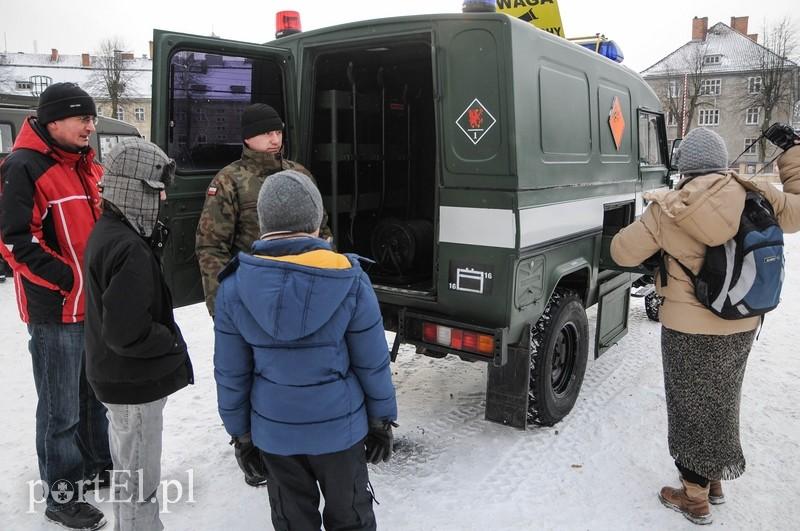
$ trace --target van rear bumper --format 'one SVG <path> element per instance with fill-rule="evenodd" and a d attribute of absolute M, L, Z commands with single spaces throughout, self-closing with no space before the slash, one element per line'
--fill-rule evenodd
<path fill-rule="evenodd" d="M 440 358 L 450 354 L 471 362 L 477 361 L 490 362 L 499 367 L 505 364 L 507 360 L 507 350 L 508 328 L 489 328 L 457 321 L 440 316 L 402 309 L 397 313 L 397 321 L 395 341 L 392 350 L 392 361 L 396 358 L 400 343 L 407 343 L 415 346 L 419 354 Z M 434 327 L 441 331 L 446 332 L 445 339 L 458 334 L 464 340 L 454 341 L 432 341 L 424 336 L 423 326 Z M 470 348 L 467 337 L 480 338 L 482 348 Z M 456 342 L 461 348 L 455 348 Z"/>

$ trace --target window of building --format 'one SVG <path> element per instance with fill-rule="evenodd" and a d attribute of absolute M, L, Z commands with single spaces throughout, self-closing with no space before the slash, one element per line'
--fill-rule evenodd
<path fill-rule="evenodd" d="M 719 109 L 700 109 L 698 115 L 698 126 L 714 126 L 719 125 L 720 118 L 720 114 Z"/>
<path fill-rule="evenodd" d="M 123 108 L 120 106 L 118 106 L 116 112 L 115 118 L 119 120 L 123 120 L 124 122 L 125 117 L 125 113 Z"/>
<path fill-rule="evenodd" d="M 715 54 L 711 55 L 705 55 L 703 58 L 703 63 L 707 65 L 717 65 L 721 63 L 721 57 L 723 57 L 719 54 Z"/>
<path fill-rule="evenodd" d="M 760 108 L 758 107 L 747 108 L 746 115 L 746 119 L 745 123 L 748 125 L 758 125 L 760 122 Z"/>
<path fill-rule="evenodd" d="M 762 80 L 761 76 L 748 77 L 748 94 L 756 94 L 760 92 L 762 87 Z"/>
<path fill-rule="evenodd" d="M 12 132 L 11 123 L 0 123 L 0 153 L 9 153 L 13 144 Z"/>
<path fill-rule="evenodd" d="M 207 136 L 204 134 L 198 134 L 196 138 L 196 143 L 199 144 L 206 144 L 207 142 Z"/>
<path fill-rule="evenodd" d="M 16 81 L 16 90 L 31 90 L 33 87 L 33 83 L 29 81 Z"/>
<path fill-rule="evenodd" d="M 667 116 L 667 126 L 677 126 L 677 119 L 676 115 L 672 111 L 668 111 Z"/>
<path fill-rule="evenodd" d="M 700 91 L 700 95 L 714 95 L 716 96 L 721 94 L 721 79 L 707 79 L 701 81 Z"/>
<path fill-rule="evenodd" d="M 141 122 L 145 120 L 145 109 L 142 107 L 136 107 L 134 111 L 136 120 Z"/>
<path fill-rule="evenodd" d="M 674 98 L 679 96 L 680 90 L 680 85 L 678 80 L 670 80 L 668 87 L 668 93 L 669 97 Z"/>
<path fill-rule="evenodd" d="M 756 141 L 758 138 L 745 138 L 743 147 L 746 151 L 743 153 L 749 155 L 757 153 L 757 149 L 758 145 Z"/>
<path fill-rule="evenodd" d="M 30 81 L 32 84 L 32 94 L 38 97 L 52 82 L 52 78 L 48 76 L 40 75 L 35 75 L 30 77 Z"/>

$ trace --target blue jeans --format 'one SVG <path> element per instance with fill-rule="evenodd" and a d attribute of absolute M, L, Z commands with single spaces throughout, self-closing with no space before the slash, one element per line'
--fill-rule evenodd
<path fill-rule="evenodd" d="M 108 425 L 105 406 L 98 401 L 85 377 L 84 323 L 61 324 L 60 323 L 28 324 L 30 337 L 29 348 L 32 356 L 33 374 L 38 397 L 36 413 L 36 446 L 41 479 L 51 488 L 59 479 L 69 481 L 73 489 L 78 489 L 77 482 L 111 466 L 111 459 L 108 442 Z M 76 491 L 74 496 L 65 503 L 55 501 L 53 496 L 47 496 L 47 507 L 59 511 L 78 499 Z"/>

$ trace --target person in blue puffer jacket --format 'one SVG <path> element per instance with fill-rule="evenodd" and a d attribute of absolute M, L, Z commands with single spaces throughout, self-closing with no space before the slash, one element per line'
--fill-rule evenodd
<path fill-rule="evenodd" d="M 329 243 L 317 237 L 323 214 L 321 194 L 309 177 L 290 169 L 269 176 L 259 192 L 257 207 L 261 236 L 252 246 L 252 256 L 241 252 L 220 273 L 220 286 L 216 299 L 214 364 L 220 417 L 237 445 L 251 441 L 260 451 L 254 452 L 269 472 L 268 491 L 274 529 L 319 529 L 323 519 L 326 529 L 376 529 L 366 463 L 389 460 L 392 450 L 392 427 L 397 417 L 395 391 L 391 379 L 390 358 L 377 299 L 370 281 L 355 256 L 335 253 Z M 324 516 L 319 515 L 319 490 L 325 498 Z"/>

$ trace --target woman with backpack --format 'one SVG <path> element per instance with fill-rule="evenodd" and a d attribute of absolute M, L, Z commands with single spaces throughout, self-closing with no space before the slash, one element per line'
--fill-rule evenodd
<path fill-rule="evenodd" d="M 761 193 L 772 207 L 777 222 L 786 233 L 800 231 L 800 148 L 791 146 L 778 160 L 783 192 L 769 184 L 757 184 L 742 179 L 728 168 L 728 153 L 723 139 L 710 129 L 698 128 L 687 134 L 675 153 L 677 168 L 682 177 L 674 190 L 660 190 L 643 195 L 650 203 L 640 218 L 616 234 L 611 244 L 611 256 L 621 266 L 638 266 L 654 255 L 661 257 L 656 275 L 656 290 L 665 299 L 660 311 L 662 356 L 668 419 L 668 447 L 681 476 L 681 488 L 663 487 L 659 494 L 660 501 L 698 525 L 712 522 L 709 504 L 725 503 L 720 481 L 738 478 L 746 468 L 739 437 L 739 407 L 742 383 L 747 360 L 761 317 L 755 316 L 733 319 L 720 317 L 698 300 L 693 280 L 703 266 L 707 249 L 724 244 L 737 234 L 748 190 Z"/>

